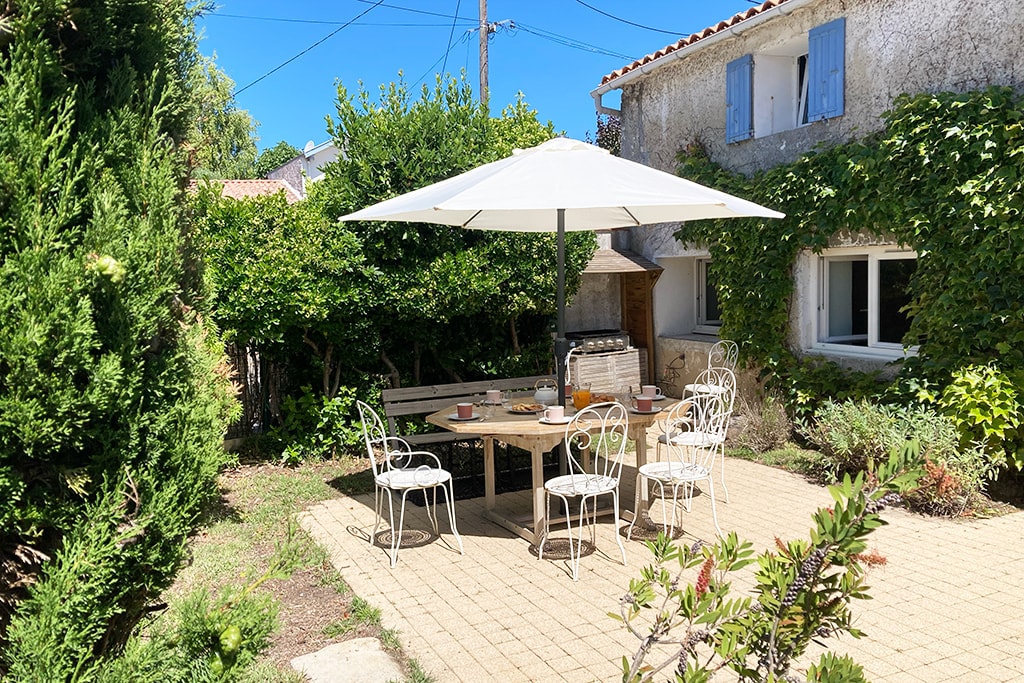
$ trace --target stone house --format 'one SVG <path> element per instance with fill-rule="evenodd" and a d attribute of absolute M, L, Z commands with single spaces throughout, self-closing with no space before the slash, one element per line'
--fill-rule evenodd
<path fill-rule="evenodd" d="M 714 161 L 727 169 L 748 174 L 795 160 L 817 146 L 846 142 L 883 128 L 882 116 L 899 94 L 944 91 L 964 92 L 996 85 L 1024 86 L 1024 7 L 1020 3 L 984 0 L 770 0 L 659 50 L 604 77 L 592 94 L 599 112 L 622 118 L 622 156 L 673 173 L 677 151 L 698 141 Z M 824 253 L 801 253 L 795 266 L 796 287 L 791 316 L 791 345 L 806 354 L 818 354 L 850 367 L 872 368 L 912 352 L 899 344 L 908 321 L 900 311 L 899 288 L 914 268 L 916 253 L 865 235 L 836 235 Z M 717 338 L 717 307 L 707 251 L 673 239 L 674 225 L 634 228 L 629 237 L 629 248 L 665 269 L 654 289 L 654 353 L 659 368 L 682 355 L 687 359 L 680 383 L 702 368 L 707 346 Z M 621 96 L 618 110 L 609 105 L 614 90 Z"/>
<path fill-rule="evenodd" d="M 301 197 L 305 198 L 309 184 L 320 180 L 324 174 L 322 169 L 326 164 L 336 160 L 339 154 L 338 149 L 331 140 L 317 145 L 311 140 L 305 144 L 303 151 L 293 158 L 268 173 L 266 178 L 285 181 L 298 192 Z"/>

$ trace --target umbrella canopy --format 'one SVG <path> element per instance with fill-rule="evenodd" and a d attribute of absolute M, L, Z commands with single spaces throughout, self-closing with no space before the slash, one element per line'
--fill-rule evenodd
<path fill-rule="evenodd" d="M 341 217 L 342 221 L 376 220 L 433 223 L 476 229 L 557 233 L 557 331 L 555 347 L 560 403 L 564 403 L 564 359 L 569 350 L 564 327 L 564 232 L 616 228 L 701 219 L 744 217 L 782 218 L 784 214 L 641 164 L 614 156 L 602 148 L 567 138 L 555 138 L 530 149 L 516 151 L 508 157 Z"/>
<path fill-rule="evenodd" d="M 565 231 L 606 229 L 699 219 L 759 216 L 781 218 L 784 214 L 656 169 L 612 155 L 602 148 L 567 138 L 555 138 L 532 148 L 514 151 L 512 155 L 461 174 L 346 215 L 341 220 L 377 220 L 423 222 L 492 230 L 556 232 L 557 209 L 565 209 Z"/>

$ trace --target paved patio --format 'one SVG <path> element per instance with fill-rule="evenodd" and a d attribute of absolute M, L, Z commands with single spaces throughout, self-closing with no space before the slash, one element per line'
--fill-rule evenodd
<path fill-rule="evenodd" d="M 443 518 L 440 539 L 426 536 L 420 545 L 402 545 L 396 569 L 390 569 L 385 547 L 367 543 L 374 519 L 372 494 L 324 501 L 301 514 L 301 523 L 328 551 L 333 563 L 356 594 L 381 610 L 384 627 L 397 630 L 407 651 L 440 683 L 496 681 L 620 681 L 622 658 L 633 654 L 639 643 L 608 615 L 651 556 L 642 542 L 626 541 L 628 566 L 622 566 L 613 534 L 625 524 L 603 517 L 598 529 L 596 552 L 582 559 L 578 583 L 571 581 L 567 560 L 538 560 L 529 543 L 482 518 L 482 499 L 458 500 L 455 509 L 466 552 L 460 556 Z M 1024 682 L 1024 514 L 961 522 L 927 518 L 896 510 L 885 513 L 890 525 L 875 531 L 869 544 L 888 559 L 888 564 L 869 570 L 872 600 L 853 602 L 854 625 L 867 633 L 864 639 L 841 638 L 832 643 L 833 652 L 851 654 L 872 680 L 889 683 Z M 807 537 L 811 511 L 832 501 L 826 490 L 789 473 L 731 458 L 726 465 L 731 503 L 718 503 L 719 521 L 724 531 L 734 530 L 760 550 L 773 544 L 773 538 Z M 700 496 L 684 519 L 684 542 L 715 537 L 707 496 Z M 410 506 L 406 529 L 429 529 L 422 507 Z M 626 466 L 623 478 L 623 505 L 631 509 L 633 468 Z M 501 503 L 530 510 L 526 492 L 500 496 Z"/>

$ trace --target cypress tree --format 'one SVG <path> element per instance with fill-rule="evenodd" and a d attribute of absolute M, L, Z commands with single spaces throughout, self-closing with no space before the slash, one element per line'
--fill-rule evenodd
<path fill-rule="evenodd" d="M 0 7 L 0 674 L 19 681 L 89 680 L 122 646 L 155 597 L 169 584 L 182 561 L 186 536 L 194 529 L 203 504 L 216 490 L 215 475 L 224 458 L 220 441 L 233 408 L 220 342 L 206 321 L 197 263 L 191 254 L 181 201 L 187 170 L 180 142 L 190 108 L 185 75 L 196 54 L 190 7 L 184 0 L 23 0 Z"/>

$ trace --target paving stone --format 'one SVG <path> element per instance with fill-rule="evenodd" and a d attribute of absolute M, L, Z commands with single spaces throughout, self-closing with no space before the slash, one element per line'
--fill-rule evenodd
<path fill-rule="evenodd" d="M 291 664 L 294 669 L 306 675 L 310 683 L 385 683 L 405 680 L 401 669 L 391 656 L 383 650 L 378 640 L 374 638 L 358 638 L 332 644 L 316 652 L 291 659 Z"/>
<path fill-rule="evenodd" d="M 503 683 L 526 680 L 523 667 L 542 669 L 543 657 L 563 665 L 565 651 L 580 665 L 551 667 L 543 682 L 619 680 L 622 657 L 635 654 L 639 642 L 607 614 L 618 613 L 619 600 L 653 556 L 641 541 L 626 542 L 627 566 L 621 564 L 614 536 L 620 526 L 603 517 L 596 527 L 598 552 L 582 558 L 579 583 L 571 581 L 561 560 L 538 560 L 526 542 L 482 518 L 482 500 L 456 500 L 456 512 L 466 554 L 452 550 L 450 534 L 442 522 L 440 539 L 400 549 L 397 568 L 389 568 L 386 548 L 368 545 L 366 533 L 375 524 L 372 493 L 312 505 L 300 518 L 302 524 L 327 551 L 352 591 L 381 611 L 383 624 L 395 630 L 406 651 L 439 683 Z M 849 655 L 863 666 L 869 679 L 891 683 L 969 683 L 976 680 L 1024 682 L 1024 623 L 1019 615 L 1024 599 L 1024 542 L 1024 513 L 964 523 L 887 510 L 888 525 L 873 532 L 868 544 L 888 559 L 887 565 L 869 570 L 867 580 L 872 599 L 851 604 L 854 625 L 868 634 L 862 639 L 843 637 L 828 640 L 832 652 Z M 813 510 L 833 503 L 826 489 L 793 474 L 741 460 L 728 459 L 726 465 L 731 502 L 717 504 L 722 531 L 735 530 L 758 551 L 774 546 L 774 539 L 807 538 Z M 691 513 L 683 513 L 683 542 L 714 538 L 708 498 L 697 496 Z M 622 476 L 622 507 L 632 507 L 635 469 L 627 462 Z M 499 508 L 530 510 L 528 493 L 499 494 Z M 753 566 L 733 577 L 733 594 L 743 596 L 752 584 Z M 407 529 L 430 528 L 422 509 L 411 505 L 406 518 Z M 812 648 L 801 662 L 817 661 L 822 649 Z"/>

